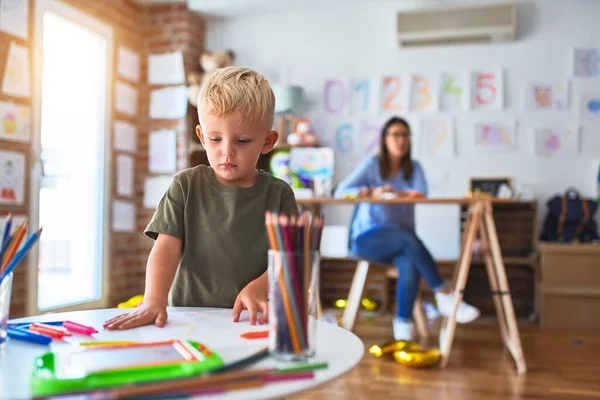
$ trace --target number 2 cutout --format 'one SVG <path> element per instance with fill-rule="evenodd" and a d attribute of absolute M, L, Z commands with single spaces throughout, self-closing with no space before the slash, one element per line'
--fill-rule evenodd
<path fill-rule="evenodd" d="M 385 77 L 383 80 L 383 102 L 382 106 L 383 110 L 390 111 L 403 111 L 405 108 L 401 97 L 402 81 L 400 77 Z"/>

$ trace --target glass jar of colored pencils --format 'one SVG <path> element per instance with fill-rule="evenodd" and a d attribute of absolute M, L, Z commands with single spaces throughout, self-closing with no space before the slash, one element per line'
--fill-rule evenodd
<path fill-rule="evenodd" d="M 8 322 L 13 278 L 13 274 L 12 272 L 4 276 L 0 284 L 0 349 L 4 348 L 7 340 Z"/>
<path fill-rule="evenodd" d="M 271 355 L 281 361 L 309 361 L 315 356 L 316 344 L 316 331 L 319 296 L 318 292 L 320 253 L 316 251 L 285 251 L 269 250 L 268 259 L 269 293 L 269 346 Z"/>

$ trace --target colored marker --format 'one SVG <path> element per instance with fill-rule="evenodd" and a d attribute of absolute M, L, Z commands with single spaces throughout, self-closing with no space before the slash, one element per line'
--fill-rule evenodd
<path fill-rule="evenodd" d="M 29 326 L 29 330 L 49 336 L 53 338 L 60 339 L 66 336 L 71 336 L 71 333 L 61 329 L 56 328 L 56 327 L 39 323 L 34 323 Z"/>
<path fill-rule="evenodd" d="M 264 330 L 262 331 L 253 331 L 245 332 L 240 335 L 243 338 L 249 339 L 253 339 L 268 338 L 269 336 L 269 332 L 268 330 Z"/>
<path fill-rule="evenodd" d="M 130 344 L 136 343 L 133 341 L 91 341 L 89 342 L 79 342 L 78 344 L 81 346 L 116 346 Z"/>
<path fill-rule="evenodd" d="M 34 323 L 35 322 L 22 322 L 18 323 L 8 324 L 9 327 L 21 328 L 25 327 L 26 328 L 30 325 Z M 64 322 L 65 321 L 40 321 L 37 323 L 41 323 L 45 325 L 53 325 L 62 326 Z"/>
<path fill-rule="evenodd" d="M 70 332 L 82 334 L 87 335 L 91 335 L 98 332 L 96 329 L 90 326 L 87 326 L 70 321 L 65 321 L 62 326 Z"/>
<path fill-rule="evenodd" d="M 7 336 L 13 339 L 24 341 L 32 343 L 44 345 L 48 345 L 52 342 L 52 338 L 38 333 L 32 332 L 22 329 L 15 328 L 9 327 L 7 331 Z"/>

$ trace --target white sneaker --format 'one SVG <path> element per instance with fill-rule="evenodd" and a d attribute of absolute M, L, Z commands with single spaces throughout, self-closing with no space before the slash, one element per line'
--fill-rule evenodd
<path fill-rule="evenodd" d="M 412 333 L 413 329 L 413 322 L 405 322 L 398 319 L 393 319 L 393 331 L 395 340 L 399 340 L 412 341 L 413 339 Z"/>
<path fill-rule="evenodd" d="M 459 323 L 468 323 L 473 321 L 479 317 L 480 313 L 479 309 L 470 305 L 463 301 L 462 300 L 459 304 L 456 315 L 456 321 Z M 438 292 L 435 295 L 438 310 L 442 316 L 447 317 L 451 315 L 454 306 L 455 298 L 455 292 L 453 292 L 446 294 Z"/>

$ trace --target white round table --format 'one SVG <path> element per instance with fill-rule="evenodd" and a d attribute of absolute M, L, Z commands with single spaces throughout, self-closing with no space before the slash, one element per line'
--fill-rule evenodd
<path fill-rule="evenodd" d="M 68 320 L 95 327 L 99 332 L 96 339 L 80 336 L 73 338 L 85 341 L 94 340 L 114 340 L 155 341 L 178 338 L 183 339 L 193 339 L 202 343 L 216 352 L 228 363 L 249 355 L 268 345 L 268 339 L 258 339 L 250 340 L 241 338 L 240 334 L 247 331 L 269 329 L 264 325 L 250 325 L 246 313 L 242 314 L 242 320 L 236 323 L 232 322 L 231 309 L 197 308 L 169 308 L 169 320 L 165 327 L 146 326 L 125 331 L 106 331 L 101 327 L 104 321 L 127 310 L 116 309 L 92 310 L 49 314 L 33 317 L 12 320 L 8 323 L 63 321 Z M 315 371 L 315 378 L 287 382 L 271 383 L 258 389 L 239 390 L 213 395 L 202 395 L 202 399 L 236 400 L 257 399 L 278 399 L 314 388 L 342 375 L 354 367 L 363 358 L 364 346 L 361 340 L 351 332 L 334 325 L 319 321 L 317 331 L 317 352 L 315 361 L 323 361 L 328 363 L 328 368 Z M 36 357 L 46 352 L 73 344 L 54 341 L 50 347 L 9 339 L 4 349 L 0 351 L 0 399 L 22 399 L 31 397 L 30 384 L 30 376 Z M 267 358 L 247 368 L 282 367 L 286 364 L 276 363 L 272 358 Z"/>

